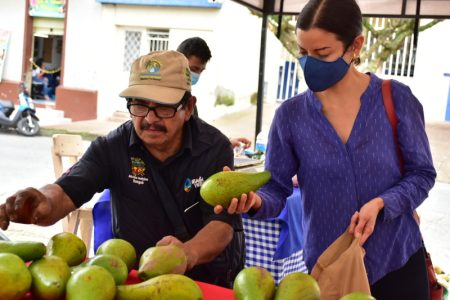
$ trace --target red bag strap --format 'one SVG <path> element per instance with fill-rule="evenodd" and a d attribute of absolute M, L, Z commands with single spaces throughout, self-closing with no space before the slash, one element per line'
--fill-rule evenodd
<path fill-rule="evenodd" d="M 391 87 L 391 80 L 382 80 L 382 95 L 383 101 L 388 118 L 392 128 L 394 141 L 396 145 L 396 149 L 399 161 L 401 173 L 404 174 L 404 161 L 402 153 L 399 145 L 398 138 L 398 134 L 397 127 L 398 119 L 395 113 L 395 109 L 392 98 Z"/>

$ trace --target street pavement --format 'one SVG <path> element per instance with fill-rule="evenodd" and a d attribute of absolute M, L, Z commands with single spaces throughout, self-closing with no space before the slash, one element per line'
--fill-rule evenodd
<path fill-rule="evenodd" d="M 445 270 L 450 270 L 450 207 L 450 122 L 431 122 L 426 125 L 427 134 L 429 138 L 435 166 L 438 173 L 436 185 L 431 191 L 429 197 L 418 209 L 421 219 L 421 228 L 427 249 L 431 254 L 435 265 L 439 265 Z M 19 136 L 13 132 L 0 132 L 0 203 L 17 190 L 29 186 L 39 187 L 54 180 L 53 166 L 50 153 L 51 138 L 47 136 L 41 136 L 29 138 Z M 216 119 L 204 119 L 219 129 L 229 137 L 246 137 L 253 140 L 255 133 L 256 107 L 251 107 L 242 111 L 226 115 Z M 44 128 L 43 133 L 48 135 L 55 132 L 76 133 L 95 135 L 104 135 L 127 119 L 123 118 L 112 120 L 99 120 L 75 122 L 59 125 L 54 125 Z M 46 243 L 52 235 L 61 231 L 62 227 L 59 222 L 52 226 L 44 228 L 30 225 L 12 224 L 6 233 L 12 240 L 36 240 Z M 268 130 L 278 103 L 271 103 L 264 106 L 263 113 L 262 130 Z M 85 140 L 86 147 L 90 142 Z"/>

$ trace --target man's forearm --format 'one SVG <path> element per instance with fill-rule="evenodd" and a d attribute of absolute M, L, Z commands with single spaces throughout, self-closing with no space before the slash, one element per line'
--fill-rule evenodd
<path fill-rule="evenodd" d="M 51 204 L 52 210 L 48 217 L 37 223 L 37 225 L 47 226 L 55 223 L 64 217 L 72 211 L 76 209 L 76 207 L 73 202 L 70 198 L 59 185 L 55 184 L 48 184 L 39 189 L 39 190 L 48 200 Z"/>
<path fill-rule="evenodd" d="M 219 221 L 211 221 L 190 240 L 185 243 L 185 247 L 188 248 L 190 253 L 195 257 L 195 261 L 190 262 L 188 269 L 192 268 L 193 266 L 209 262 L 222 252 L 232 239 L 233 235 L 233 227 L 226 223 Z"/>

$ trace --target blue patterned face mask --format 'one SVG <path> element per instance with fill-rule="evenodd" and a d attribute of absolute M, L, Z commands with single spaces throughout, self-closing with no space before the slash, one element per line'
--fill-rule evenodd
<path fill-rule="evenodd" d="M 314 92 L 319 92 L 323 91 L 327 89 L 335 84 L 343 78 L 347 72 L 350 65 L 346 63 L 344 59 L 340 57 L 336 60 L 332 62 L 323 61 L 318 59 L 307 55 L 300 58 L 299 62 L 303 70 L 306 83 L 310 89 Z"/>
<path fill-rule="evenodd" d="M 194 85 L 198 82 L 200 75 L 201 74 L 191 71 L 191 84 Z"/>

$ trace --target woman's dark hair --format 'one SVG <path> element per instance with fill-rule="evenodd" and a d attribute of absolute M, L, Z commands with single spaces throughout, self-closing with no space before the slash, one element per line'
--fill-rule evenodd
<path fill-rule="evenodd" d="M 351 45 L 356 37 L 362 33 L 362 15 L 359 7 L 355 0 L 310 0 L 302 10 L 298 16 L 296 27 L 302 30 L 308 30 L 312 28 L 318 28 L 336 34 L 338 40 L 342 41 L 346 50 Z"/>
<path fill-rule="evenodd" d="M 206 64 L 211 58 L 212 57 L 211 52 L 207 44 L 202 38 L 198 37 L 193 37 L 185 40 L 178 46 L 177 51 L 183 53 L 188 59 L 192 56 L 195 56 L 199 58 L 203 64 Z"/>

